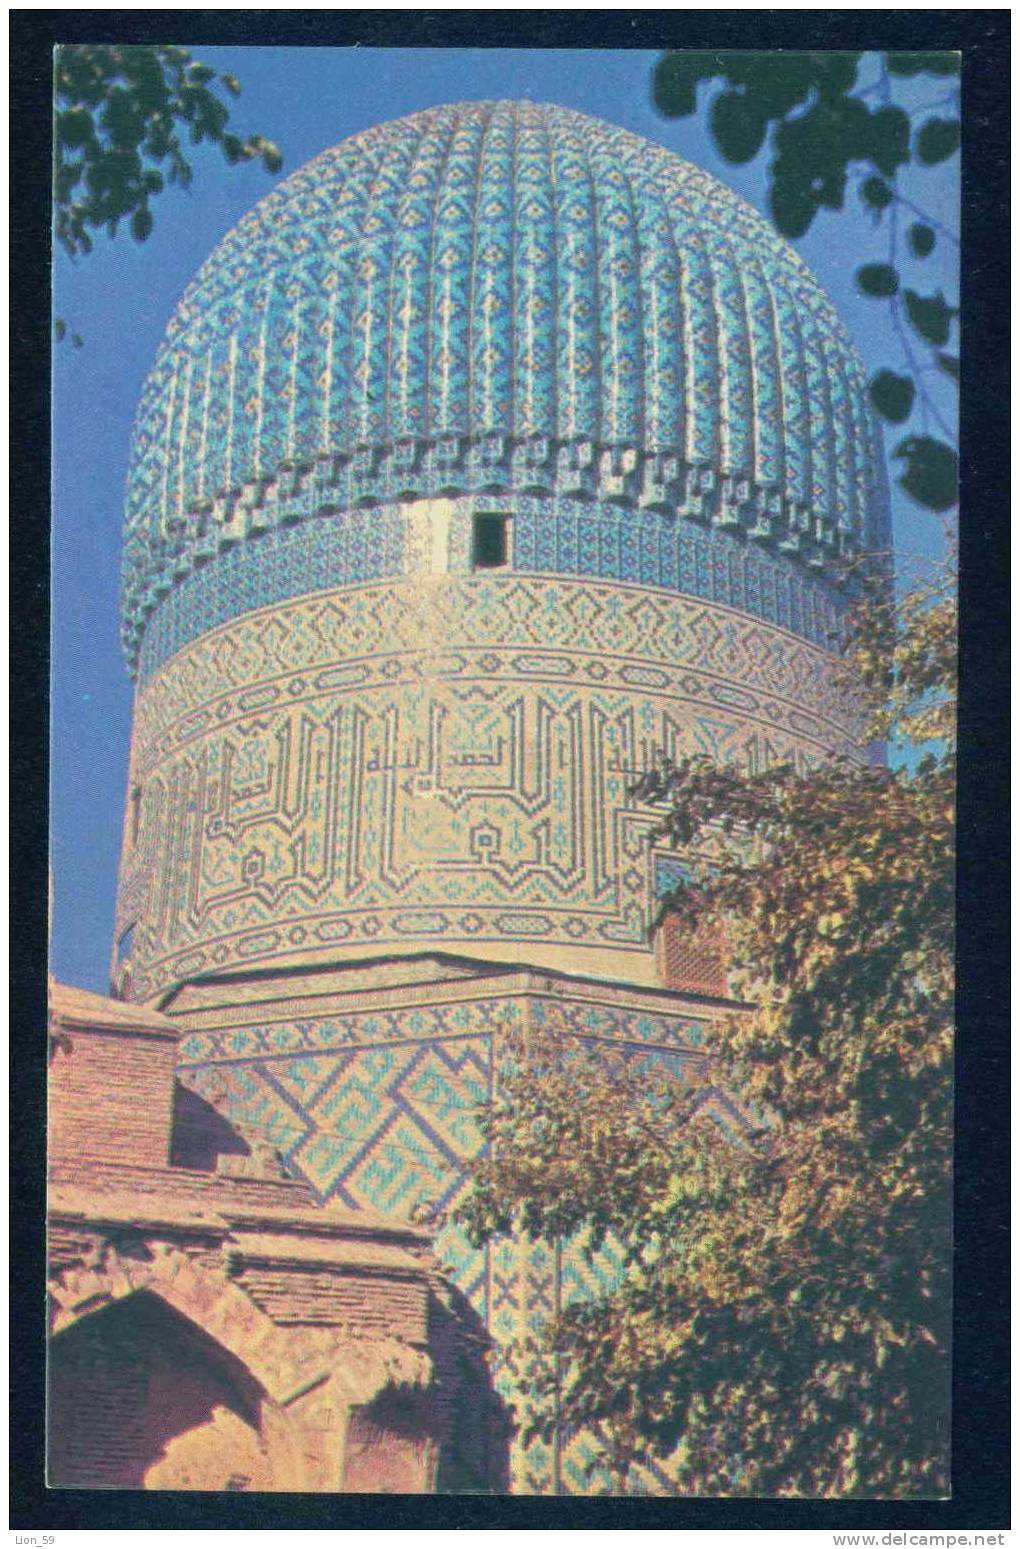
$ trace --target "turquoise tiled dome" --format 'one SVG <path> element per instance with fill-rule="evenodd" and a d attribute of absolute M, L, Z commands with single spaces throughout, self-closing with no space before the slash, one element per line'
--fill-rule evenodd
<path fill-rule="evenodd" d="M 135 430 L 128 486 L 123 588 L 125 642 L 134 659 L 150 612 L 186 575 L 251 535 L 313 517 L 428 495 L 494 492 L 573 498 L 723 528 L 824 573 L 834 557 L 870 545 L 883 518 L 882 483 L 861 365 L 829 301 L 793 250 L 732 191 L 672 153 L 631 133 L 568 109 L 525 102 L 474 102 L 436 108 L 367 130 L 314 158 L 258 204 L 212 253 L 176 309 L 143 395 Z"/>

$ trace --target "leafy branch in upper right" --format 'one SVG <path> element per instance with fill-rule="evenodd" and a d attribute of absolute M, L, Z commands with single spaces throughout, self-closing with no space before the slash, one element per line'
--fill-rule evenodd
<path fill-rule="evenodd" d="M 888 308 L 891 336 L 899 347 L 900 360 L 875 372 L 869 385 L 872 402 L 883 419 L 898 426 L 917 413 L 917 430 L 894 445 L 893 456 L 903 461 L 899 484 L 920 506 L 942 513 L 957 503 L 958 463 L 954 422 L 943 411 L 930 385 L 932 378 L 959 382 L 959 357 L 950 347 L 958 309 L 940 290 L 918 290 L 905 282 L 903 268 L 928 259 L 941 243 L 959 247 L 958 235 L 907 195 L 897 177 L 905 169 L 937 169 L 958 151 L 961 139 L 958 53 L 892 52 L 878 56 L 877 77 L 865 84 L 859 79 L 865 55 L 849 52 L 805 53 L 710 51 L 685 51 L 663 55 L 653 74 L 653 100 L 666 117 L 686 117 L 697 111 L 699 82 L 720 84 L 707 105 L 708 122 L 718 150 L 733 165 L 752 161 L 768 138 L 772 156 L 768 170 L 770 215 L 779 232 L 794 240 L 806 234 L 820 209 L 842 211 L 848 186 L 853 188 L 877 227 L 885 226 L 889 244 L 883 261 L 860 264 L 854 276 L 859 290 Z M 918 103 L 893 100 L 909 80 L 916 85 L 931 79 L 933 95 Z"/>

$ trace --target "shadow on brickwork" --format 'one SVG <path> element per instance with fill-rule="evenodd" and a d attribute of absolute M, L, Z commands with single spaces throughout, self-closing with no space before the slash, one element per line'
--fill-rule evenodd
<path fill-rule="evenodd" d="M 444 1439 L 440 1450 L 435 1490 L 441 1493 L 510 1493 L 510 1448 L 514 1430 L 509 1408 L 494 1390 L 488 1357 L 494 1342 L 475 1309 L 456 1287 L 446 1284 L 441 1295 L 433 1295 L 430 1302 L 430 1346 L 437 1373 L 437 1397 Z"/>
<path fill-rule="evenodd" d="M 230 1476 L 241 1471 L 247 1484 L 264 1462 L 259 1436 L 262 1392 L 242 1364 L 190 1322 L 155 1297 L 141 1291 L 109 1307 L 102 1308 L 52 1339 L 49 1352 L 48 1419 L 48 1482 L 51 1487 L 102 1489 L 231 1488 Z"/>
<path fill-rule="evenodd" d="M 175 1081 L 170 1165 L 215 1173 L 220 1156 L 250 1156 L 250 1145 L 227 1118 L 198 1093 L 178 1081 Z"/>

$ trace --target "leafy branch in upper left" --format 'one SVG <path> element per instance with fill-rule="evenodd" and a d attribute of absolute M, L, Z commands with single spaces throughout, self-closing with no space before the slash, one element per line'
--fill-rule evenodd
<path fill-rule="evenodd" d="M 57 48 L 55 58 L 54 200 L 56 238 L 73 257 L 93 250 L 92 230 L 104 228 L 114 236 L 122 219 L 128 219 L 135 240 L 146 241 L 154 225 L 149 201 L 163 191 L 167 181 L 189 187 L 193 172 L 182 148 L 182 131 L 193 146 L 207 140 L 219 145 L 229 164 L 260 157 L 268 172 L 279 172 L 283 159 L 277 146 L 259 133 L 243 139 L 229 129 L 230 109 L 217 90 L 236 98 L 241 90 L 236 78 L 193 60 L 188 49 L 171 45 L 145 46 L 72 45 Z"/>
<path fill-rule="evenodd" d="M 184 147 L 208 141 L 218 145 L 230 165 L 259 158 L 268 172 L 279 172 L 283 158 L 277 145 L 257 132 L 243 138 L 231 129 L 228 101 L 241 93 L 237 78 L 194 60 L 188 49 L 171 45 L 61 45 L 55 50 L 54 75 L 53 195 L 55 238 L 71 257 L 91 253 L 94 232 L 105 229 L 112 238 L 124 219 L 136 241 L 145 242 L 154 226 L 151 202 L 170 184 L 188 188 L 194 175 Z M 67 335 L 66 323 L 58 317 L 54 326 L 58 340 Z"/>

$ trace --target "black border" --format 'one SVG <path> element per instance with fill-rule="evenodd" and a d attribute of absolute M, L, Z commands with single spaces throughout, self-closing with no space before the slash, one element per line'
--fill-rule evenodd
<path fill-rule="evenodd" d="M 1009 11 L 11 11 L 12 279 L 12 1299 L 11 1528 L 730 1528 L 731 1529 L 993 1530 L 1008 1527 L 1008 1240 L 1006 1211 L 1007 226 Z M 187 40 L 190 44 L 658 48 L 661 47 L 960 49 L 964 52 L 961 781 L 960 786 L 959 961 L 960 1056 L 957 1069 L 956 1280 L 952 1499 L 944 1502 L 763 1501 L 485 1497 L 249 1496 L 48 1491 L 42 1485 L 45 978 L 49 649 L 49 274 L 50 52 L 55 42 Z"/>

